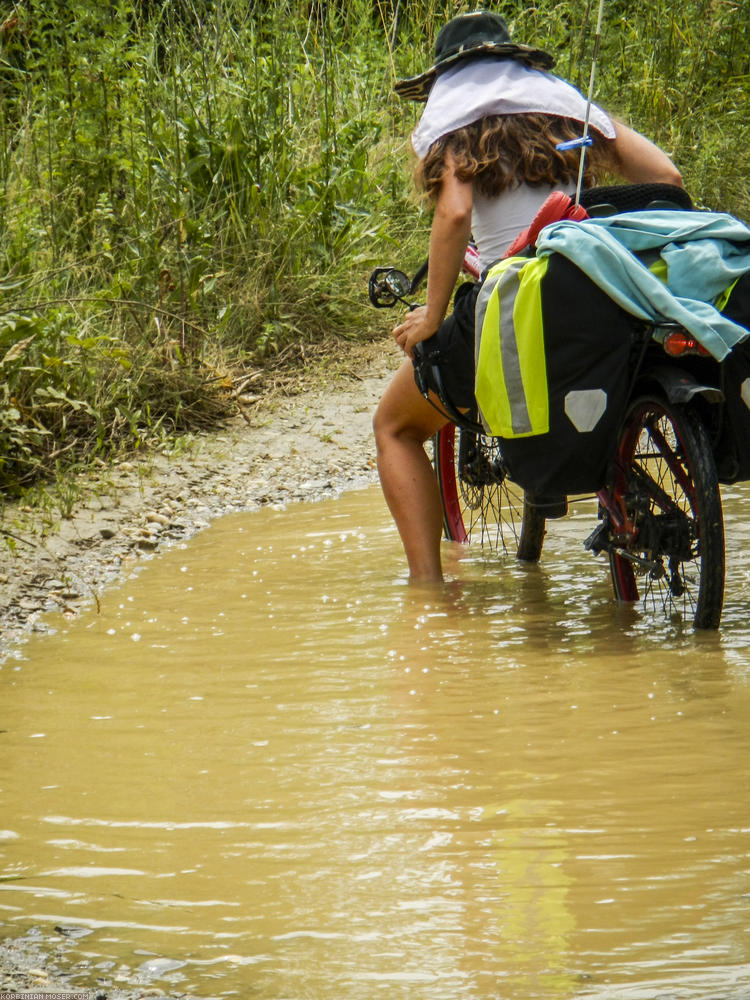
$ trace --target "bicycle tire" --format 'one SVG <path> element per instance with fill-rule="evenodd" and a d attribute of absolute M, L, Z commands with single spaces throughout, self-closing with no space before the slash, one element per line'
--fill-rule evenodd
<path fill-rule="evenodd" d="M 646 612 L 692 619 L 695 629 L 715 629 L 719 625 L 723 602 L 725 566 L 725 550 L 722 505 L 715 464 L 708 434 L 701 420 L 690 411 L 655 396 L 645 396 L 634 401 L 629 408 L 618 443 L 613 486 L 609 493 L 616 506 L 625 511 L 638 528 L 636 540 L 620 546 L 615 538 L 609 550 L 610 571 L 615 598 L 622 601 L 641 601 Z"/>
<path fill-rule="evenodd" d="M 541 555 L 546 526 L 545 516 L 527 503 L 522 489 L 508 479 L 503 466 L 499 443 L 496 439 L 464 429 L 459 430 L 457 448 L 455 424 L 446 424 L 433 439 L 434 466 L 439 486 L 443 510 L 444 534 L 447 539 L 462 543 L 478 543 L 491 551 L 512 552 L 522 561 L 537 562 Z"/>

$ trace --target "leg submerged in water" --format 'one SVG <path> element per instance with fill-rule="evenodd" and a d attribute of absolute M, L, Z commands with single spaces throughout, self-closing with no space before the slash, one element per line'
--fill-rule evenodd
<path fill-rule="evenodd" d="M 415 384 L 412 363 L 407 360 L 396 373 L 377 409 L 373 423 L 377 450 L 378 470 L 384 495 L 399 532 L 408 562 L 411 582 L 442 582 L 440 547 L 442 533 L 442 509 L 438 485 L 424 445 L 446 422 L 445 418 L 426 401 Z"/>

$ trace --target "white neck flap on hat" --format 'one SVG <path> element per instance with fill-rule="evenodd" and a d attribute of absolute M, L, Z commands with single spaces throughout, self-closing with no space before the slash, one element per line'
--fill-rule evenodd
<path fill-rule="evenodd" d="M 426 106 L 412 137 L 412 144 L 418 156 L 423 157 L 435 141 L 443 135 L 490 115 L 538 112 L 572 118 L 584 123 L 586 113 L 586 99 L 576 88 L 550 73 L 530 68 L 515 60 L 487 57 L 461 63 L 438 76 L 430 92 Z M 611 119 L 593 103 L 590 112 L 590 125 L 609 138 L 615 138 L 616 132 Z"/>

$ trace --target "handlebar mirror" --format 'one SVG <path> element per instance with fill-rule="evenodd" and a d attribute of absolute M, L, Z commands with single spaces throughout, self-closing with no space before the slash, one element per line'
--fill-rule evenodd
<path fill-rule="evenodd" d="M 404 301 L 404 297 L 411 293 L 411 281 L 405 273 L 393 267 L 379 267 L 374 270 L 369 280 L 369 297 L 372 304 L 378 308 L 391 307 L 398 301 Z"/>
<path fill-rule="evenodd" d="M 411 282 L 407 275 L 399 270 L 391 269 L 385 277 L 385 284 L 389 290 L 398 298 L 405 296 L 411 292 Z"/>

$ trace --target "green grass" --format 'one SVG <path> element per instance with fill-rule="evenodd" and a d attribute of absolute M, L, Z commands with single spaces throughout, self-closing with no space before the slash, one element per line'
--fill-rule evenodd
<path fill-rule="evenodd" d="M 440 24 L 468 5 L 434 0 L 271 0 L 263 4 L 237 0 L 108 0 L 28 0 L 0 7 L 0 493 L 16 495 L 65 466 L 151 445 L 160 438 L 212 426 L 232 409 L 232 378 L 295 345 L 366 333 L 373 320 L 364 291 L 372 264 L 387 261 L 414 268 L 424 254 L 430 218 L 413 195 L 408 137 L 419 110 L 392 97 L 392 78 L 422 70 Z M 597 87 L 599 101 L 660 142 L 675 158 L 695 199 L 704 204 L 750 218 L 745 164 L 749 132 L 750 27 L 740 0 L 608 0 Z M 515 37 L 556 52 L 558 71 L 586 89 L 596 10 L 591 0 L 502 4 Z"/>

